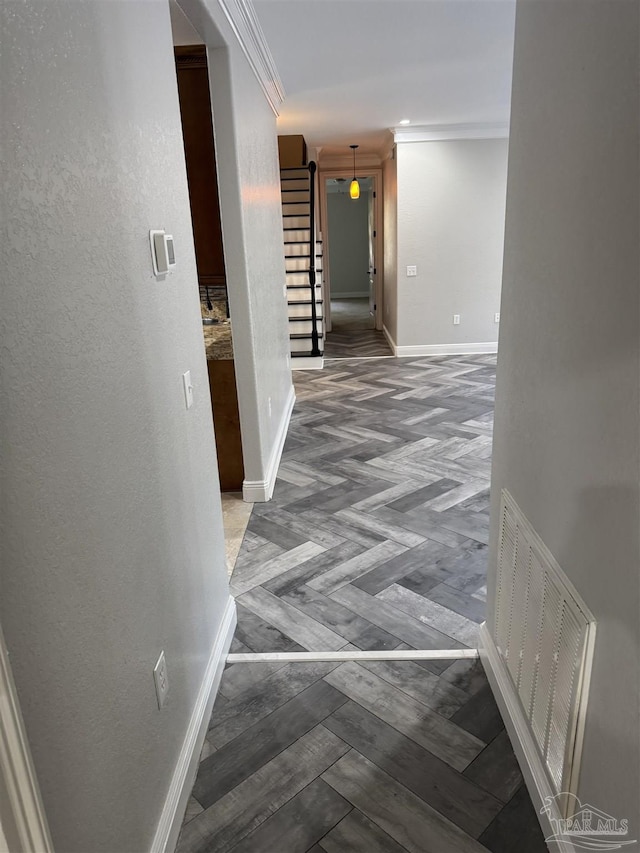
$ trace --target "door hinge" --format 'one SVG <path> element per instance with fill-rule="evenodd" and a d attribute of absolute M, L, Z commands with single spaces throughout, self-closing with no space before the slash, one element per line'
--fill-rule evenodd
<path fill-rule="evenodd" d="M 376 237 L 377 232 L 375 231 L 377 230 L 373 230 L 373 237 Z"/>
<path fill-rule="evenodd" d="M 373 273 L 375 275 L 377 274 L 377 270 L 378 269 L 374 268 Z"/>
<path fill-rule="evenodd" d="M 377 306 L 374 302 L 374 307 L 373 305 L 374 311 L 377 310 Z"/>
<path fill-rule="evenodd" d="M 373 194 L 373 198 L 376 198 L 377 196 L 376 192 L 374 190 Z"/>

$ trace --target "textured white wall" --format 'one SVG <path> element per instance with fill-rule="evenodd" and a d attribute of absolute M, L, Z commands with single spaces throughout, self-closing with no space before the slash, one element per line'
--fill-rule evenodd
<path fill-rule="evenodd" d="M 634 2 L 519 2 L 517 14 L 504 271 L 494 447 L 492 540 L 490 556 L 490 595 L 492 600 L 496 557 L 497 505 L 501 488 L 507 487 L 597 617 L 598 628 L 579 794 L 581 800 L 630 822 L 630 838 L 640 839 L 639 731 L 638 694 L 640 548 L 638 543 L 639 387 L 639 274 L 638 5 Z"/>
<path fill-rule="evenodd" d="M 226 270 L 234 337 L 234 350 L 246 481 L 260 481 L 265 479 L 293 389 L 291 379 L 285 277 L 276 119 L 241 49 L 219 4 L 214 0 L 183 0 L 180 4 L 207 44 Z"/>
<path fill-rule="evenodd" d="M 369 295 L 369 277 L 368 273 L 369 257 L 368 219 L 369 197 L 368 191 L 363 191 L 359 199 L 353 201 L 347 192 L 327 194 L 328 229 L 329 235 L 329 253 L 331 296 L 338 297 L 344 293 L 354 293 L 364 297 Z"/>
<path fill-rule="evenodd" d="M 398 249 L 398 325 L 396 343 L 400 346 L 489 342 L 497 340 L 498 329 L 493 316 L 499 309 L 502 263 L 506 189 L 507 139 L 435 141 L 397 144 Z M 414 279 L 406 276 L 406 265 L 417 265 L 418 274 Z M 453 314 L 461 314 L 461 325 L 453 326 Z"/>
<path fill-rule="evenodd" d="M 148 850 L 228 595 L 221 513 L 168 9 L 166 2 L 61 2 L 10 3 L 2 5 L 3 107 L 2 146 L 7 168 L 3 178 L 2 303 L 0 312 L 2 440 L 1 594 L 0 614 L 56 849 L 65 853 Z M 153 280 L 147 231 L 161 226 L 174 234 L 178 265 L 166 281 Z M 170 685 L 168 704 L 159 712 L 151 672 L 161 648 L 166 652 Z M 195 387 L 195 405 L 185 410 L 181 374 L 189 368 Z"/>
<path fill-rule="evenodd" d="M 383 292 L 383 309 L 384 313 L 383 322 L 392 339 L 397 342 L 398 284 L 398 262 L 397 235 L 398 221 L 397 178 L 397 162 L 395 158 L 383 161 L 383 203 L 384 207 L 383 218 L 384 263 Z"/>

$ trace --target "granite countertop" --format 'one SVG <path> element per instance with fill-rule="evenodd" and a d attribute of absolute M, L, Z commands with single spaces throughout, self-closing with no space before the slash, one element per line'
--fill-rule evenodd
<path fill-rule="evenodd" d="M 233 351 L 231 325 L 230 320 L 225 320 L 215 325 L 203 326 L 203 331 L 207 360 L 233 360 L 234 356 Z"/>

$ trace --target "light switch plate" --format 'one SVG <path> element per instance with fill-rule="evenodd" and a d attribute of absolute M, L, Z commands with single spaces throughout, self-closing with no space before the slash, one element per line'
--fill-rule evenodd
<path fill-rule="evenodd" d="M 166 663 L 164 651 L 162 651 L 154 668 L 153 673 L 158 705 L 161 710 L 166 701 L 169 687 Z"/>
<path fill-rule="evenodd" d="M 188 410 L 193 404 L 193 384 L 192 386 L 190 371 L 183 374 L 183 383 L 186 407 Z"/>
<path fill-rule="evenodd" d="M 415 265 L 407 265 L 406 269 L 406 273 L 407 277 L 412 277 L 417 276 L 417 266 Z"/>
<path fill-rule="evenodd" d="M 453 324 L 455 325 L 459 325 L 460 323 L 460 315 L 458 314 L 454 314 L 453 317 Z"/>

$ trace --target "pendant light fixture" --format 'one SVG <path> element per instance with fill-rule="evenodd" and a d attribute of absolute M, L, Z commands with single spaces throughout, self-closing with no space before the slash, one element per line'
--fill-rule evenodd
<path fill-rule="evenodd" d="M 354 172 L 352 181 L 350 185 L 350 195 L 351 199 L 355 200 L 359 199 L 360 195 L 360 187 L 356 177 L 356 163 L 355 159 L 356 153 L 356 149 L 360 146 L 356 145 L 350 145 L 350 147 L 353 151 L 353 172 Z"/>

